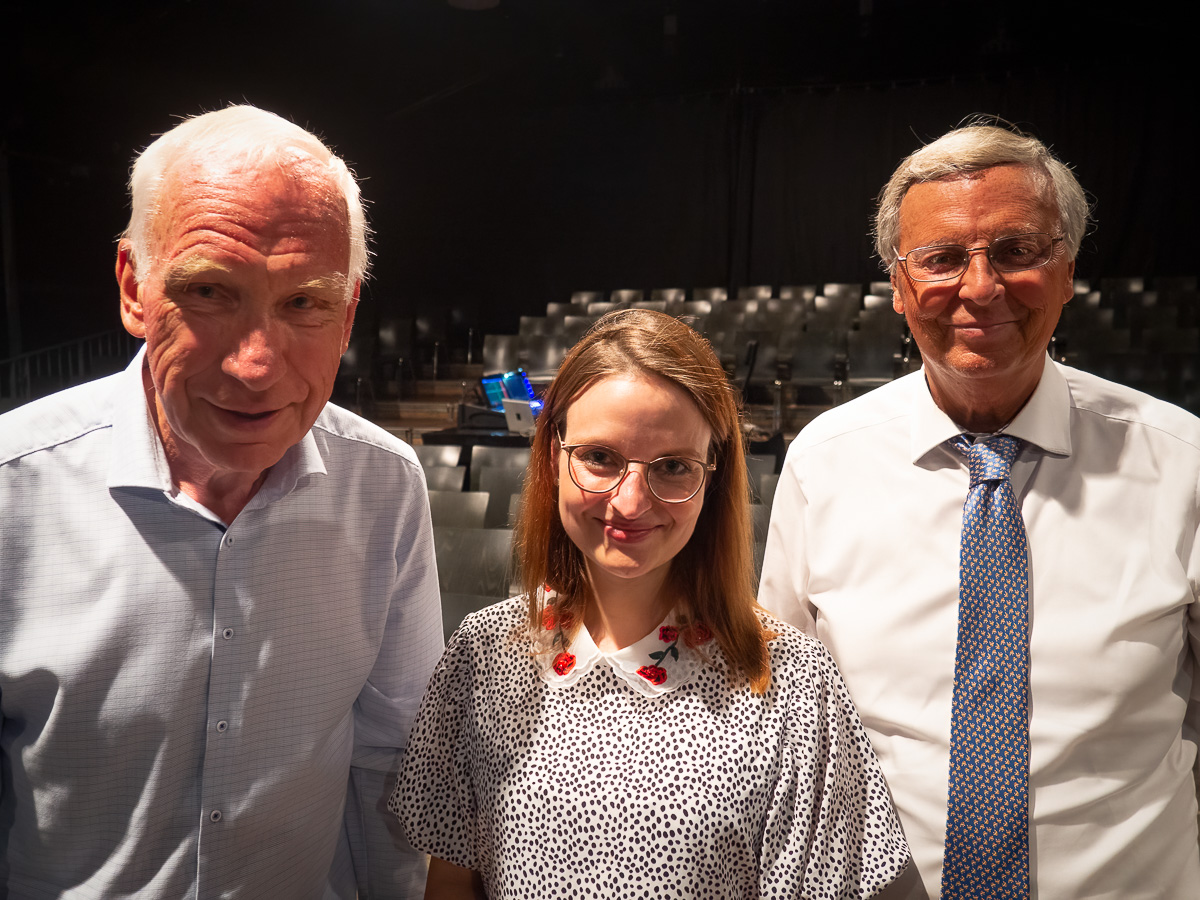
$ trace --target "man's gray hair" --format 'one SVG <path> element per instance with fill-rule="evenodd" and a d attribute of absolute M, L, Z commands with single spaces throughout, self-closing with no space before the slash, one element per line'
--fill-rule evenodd
<path fill-rule="evenodd" d="M 215 155 L 224 160 L 243 162 L 252 166 L 267 163 L 293 163 L 300 159 L 312 160 L 341 195 L 347 206 L 350 246 L 348 279 L 351 287 L 366 276 L 368 265 L 368 228 L 358 185 L 352 172 L 321 140 L 302 128 L 273 113 L 247 105 L 239 105 L 189 118 L 156 139 L 135 160 L 130 177 L 131 215 L 129 224 L 123 236 L 131 245 L 134 271 L 143 275 L 150 259 L 154 220 L 163 207 L 162 190 L 170 173 L 188 162 Z"/>
<path fill-rule="evenodd" d="M 1054 157 L 1041 141 L 1014 128 L 995 125 L 996 117 L 979 117 L 914 152 L 899 165 L 879 195 L 874 231 L 876 251 L 884 268 L 890 272 L 894 270 L 899 249 L 900 209 L 904 196 L 913 184 L 947 179 L 1001 165 L 1027 166 L 1043 174 L 1047 200 L 1059 211 L 1059 225 L 1069 259 L 1075 258 L 1088 224 L 1090 209 L 1085 193 L 1069 167 Z"/>

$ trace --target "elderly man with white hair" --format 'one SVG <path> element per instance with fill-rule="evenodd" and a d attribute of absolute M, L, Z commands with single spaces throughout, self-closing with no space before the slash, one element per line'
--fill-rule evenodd
<path fill-rule="evenodd" d="M 914 866 L 886 897 L 1196 900 L 1200 893 L 1195 794 L 1197 659 L 1200 635 L 1200 421 L 1177 407 L 1050 360 L 1046 350 L 1064 304 L 1073 296 L 1074 260 L 1087 224 L 1088 204 L 1075 176 L 1037 140 L 1011 129 L 979 122 L 954 130 L 907 157 L 881 193 L 876 225 L 877 251 L 891 273 L 895 311 L 905 316 L 922 356 L 923 369 L 818 417 L 792 443 L 775 497 L 759 596 L 765 606 L 823 640 L 837 661 L 877 752 L 912 849 Z"/>
<path fill-rule="evenodd" d="M 379 428 L 327 403 L 350 332 L 368 257 L 364 214 L 355 177 L 317 138 L 275 115 L 249 107 L 234 107 L 185 121 L 155 141 L 133 166 L 131 223 L 119 244 L 116 271 L 124 326 L 146 344 L 125 372 L 31 403 L 0 417 L 0 781 L 0 897 L 291 898 L 420 896 L 424 861 L 400 840 L 384 809 L 421 694 L 441 648 L 439 600 L 425 485 L 412 450 Z"/>

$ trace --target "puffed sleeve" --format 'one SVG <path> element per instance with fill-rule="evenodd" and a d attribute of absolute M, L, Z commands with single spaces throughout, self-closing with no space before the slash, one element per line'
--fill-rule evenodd
<path fill-rule="evenodd" d="M 471 729 L 474 719 L 474 676 L 476 657 L 470 617 L 453 636 L 433 674 L 421 704 L 404 757 L 396 788 L 388 803 L 414 847 L 459 866 L 477 870 L 477 812 L 471 762 L 473 743 Z"/>
<path fill-rule="evenodd" d="M 784 626 L 772 644 L 773 687 L 788 706 L 780 775 L 765 825 L 760 862 L 760 889 L 762 898 L 870 898 L 897 878 L 909 861 L 909 851 L 882 772 L 835 663 L 821 644 Z"/>

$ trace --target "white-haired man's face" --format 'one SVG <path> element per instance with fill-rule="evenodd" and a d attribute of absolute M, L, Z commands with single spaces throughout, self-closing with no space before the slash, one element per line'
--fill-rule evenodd
<path fill-rule="evenodd" d="M 154 224 L 153 260 L 137 260 L 137 275 L 125 246 L 119 254 L 117 272 L 122 294 L 122 318 L 130 333 L 146 339 L 152 409 L 176 482 L 232 478 L 231 484 L 257 479 L 306 434 L 330 396 L 342 352 L 347 348 L 359 287 L 348 283 L 349 243 L 345 203 L 328 184 L 300 166 L 239 170 L 198 162 L 168 176 L 163 203 Z"/>

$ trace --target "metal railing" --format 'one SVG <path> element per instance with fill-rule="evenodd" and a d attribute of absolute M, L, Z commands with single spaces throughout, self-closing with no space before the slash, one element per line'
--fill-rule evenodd
<path fill-rule="evenodd" d="M 121 370 L 137 352 L 141 343 L 124 330 L 113 330 L 25 353 L 0 361 L 0 409 L 12 408 L 42 396 Z"/>

